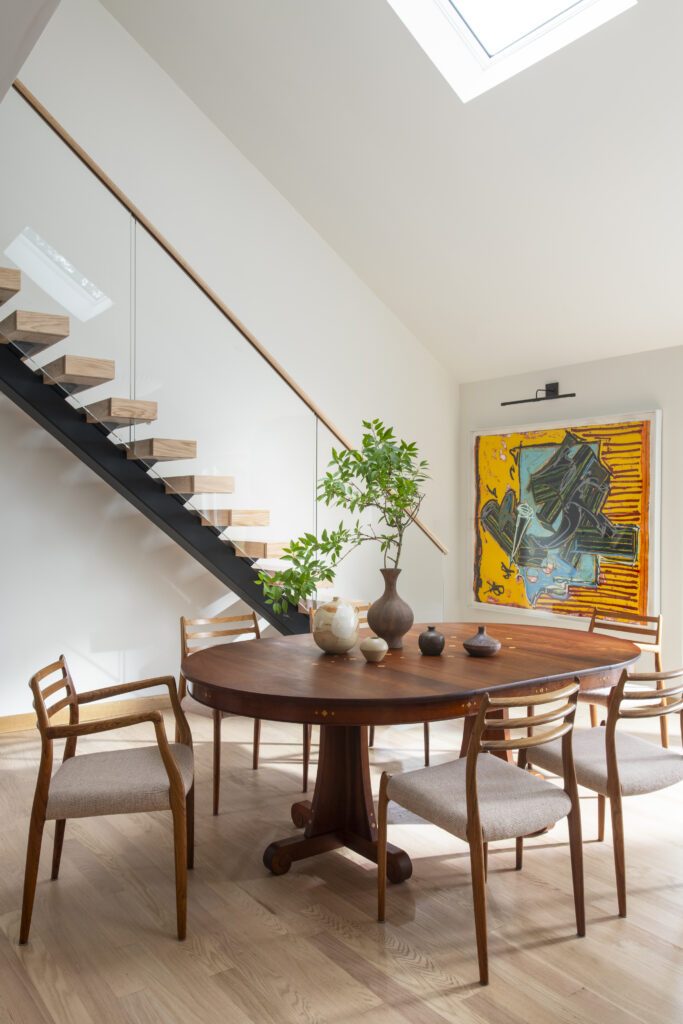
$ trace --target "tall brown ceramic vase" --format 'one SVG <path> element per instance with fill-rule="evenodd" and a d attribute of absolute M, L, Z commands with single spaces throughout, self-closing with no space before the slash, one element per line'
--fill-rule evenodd
<path fill-rule="evenodd" d="M 367 621 L 370 628 L 387 642 L 389 649 L 402 649 L 402 637 L 411 627 L 413 623 L 413 613 L 410 607 L 397 593 L 397 580 L 401 569 L 380 569 L 386 585 L 384 594 L 370 606 L 367 615 Z"/>

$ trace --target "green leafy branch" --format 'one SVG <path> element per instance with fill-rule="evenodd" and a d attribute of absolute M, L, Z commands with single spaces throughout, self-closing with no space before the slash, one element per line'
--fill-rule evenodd
<path fill-rule="evenodd" d="M 419 460 L 416 444 L 397 439 L 392 428 L 376 420 L 362 422 L 365 429 L 360 450 L 333 450 L 327 472 L 317 483 L 317 500 L 360 515 L 353 526 L 345 527 L 342 521 L 336 530 L 323 530 L 319 538 L 308 532 L 284 548 L 283 557 L 292 567 L 272 572 L 261 570 L 257 579 L 267 602 L 279 613 L 313 595 L 322 582 L 333 583 L 336 566 L 357 547 L 368 541 L 378 542 L 384 557 L 384 566 L 398 568 L 405 531 L 417 517 L 424 495 L 421 486 L 427 478 L 427 460 Z M 378 529 L 363 519 L 370 515 L 378 524 Z"/>

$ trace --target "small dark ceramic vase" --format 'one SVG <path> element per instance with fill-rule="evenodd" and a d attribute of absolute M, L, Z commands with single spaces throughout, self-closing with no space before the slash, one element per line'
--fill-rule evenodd
<path fill-rule="evenodd" d="M 413 613 L 408 604 L 400 598 L 397 592 L 397 579 L 401 569 L 381 569 L 385 584 L 384 594 L 370 606 L 367 615 L 367 624 L 376 634 L 387 642 L 389 649 L 402 649 L 402 636 L 411 628 L 413 622 Z"/>
<path fill-rule="evenodd" d="M 486 626 L 479 626 L 478 631 L 476 635 L 463 642 L 463 646 L 469 655 L 477 657 L 489 657 L 495 655 L 500 649 L 501 643 L 486 633 Z"/>
<path fill-rule="evenodd" d="M 427 630 L 423 631 L 419 636 L 418 641 L 419 649 L 423 655 L 437 656 L 441 654 L 444 648 L 445 640 L 444 635 L 437 631 L 434 626 L 428 626 Z"/>

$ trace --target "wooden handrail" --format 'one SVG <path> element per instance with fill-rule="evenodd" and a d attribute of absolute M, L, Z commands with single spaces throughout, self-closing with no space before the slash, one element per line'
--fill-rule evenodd
<path fill-rule="evenodd" d="M 36 97 L 19 79 L 14 79 L 13 88 L 35 112 L 114 197 L 144 228 L 175 263 L 193 282 L 207 298 L 257 352 L 346 449 L 352 450 L 353 446 L 249 330 L 161 233 L 54 117 L 49 112 Z M 426 525 L 416 516 L 415 523 L 435 546 L 445 555 L 449 551 Z"/>

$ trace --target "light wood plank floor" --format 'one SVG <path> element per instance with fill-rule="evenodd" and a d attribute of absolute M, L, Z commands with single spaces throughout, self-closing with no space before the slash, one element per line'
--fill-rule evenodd
<path fill-rule="evenodd" d="M 514 872 L 514 843 L 491 844 L 488 890 L 491 985 L 479 987 L 466 846 L 394 806 L 390 837 L 414 857 L 414 878 L 388 891 L 387 924 L 375 922 L 375 869 L 351 853 L 335 852 L 294 866 L 286 876 L 273 877 L 263 868 L 260 855 L 270 840 L 295 833 L 287 813 L 300 788 L 300 727 L 263 723 L 261 769 L 251 772 L 251 723 L 234 717 L 224 720 L 222 814 L 211 817 L 211 723 L 207 718 L 189 716 L 196 741 L 197 773 L 196 868 L 190 875 L 188 940 L 176 941 L 170 814 L 141 815 L 68 821 L 60 880 L 49 882 L 51 825 L 44 845 L 30 944 L 17 946 L 27 825 L 39 754 L 37 732 L 0 736 L 0 1022 L 72 1024 L 218 1022 L 261 1024 L 356 1022 L 363 1024 L 547 1024 L 551 1022 L 599 1024 L 673 1024 L 683 1021 L 683 786 L 626 802 L 629 918 L 618 919 L 609 829 L 605 844 L 585 843 L 587 938 L 575 937 L 566 828 L 562 825 L 526 846 L 524 871 Z M 382 767 L 397 771 L 421 766 L 422 726 L 379 729 L 372 758 L 375 787 Z M 460 726 L 446 722 L 432 727 L 433 762 L 450 759 L 459 746 Z M 585 838 L 595 837 L 595 799 L 582 799 Z M 151 739 L 143 729 L 109 734 L 108 745 Z M 108 744 L 96 737 L 81 741 L 83 751 L 103 749 Z"/>

